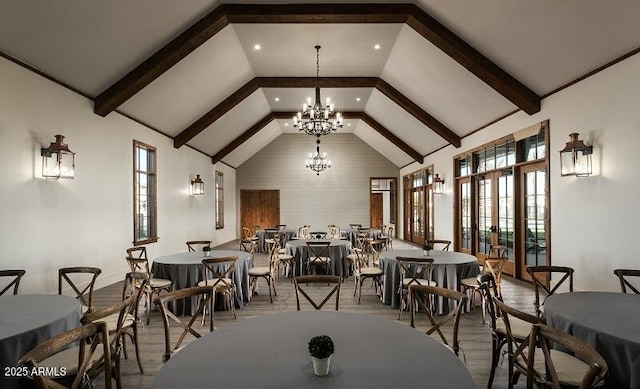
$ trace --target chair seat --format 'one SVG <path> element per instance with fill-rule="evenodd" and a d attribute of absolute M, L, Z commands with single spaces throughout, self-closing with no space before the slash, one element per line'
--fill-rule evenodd
<path fill-rule="evenodd" d="M 579 359 L 571 355 L 558 350 L 551 349 L 550 353 L 558 378 L 559 382 L 564 385 L 579 387 L 579 386 L 589 367 L 588 365 Z M 537 372 L 542 373 L 545 371 L 545 364 L 543 352 L 541 348 L 536 348 L 535 353 L 534 368 Z M 520 363 L 525 363 L 520 356 Z"/>
<path fill-rule="evenodd" d="M 478 285 L 477 277 L 471 277 L 469 278 L 461 279 L 460 284 L 466 287 L 472 288 L 476 288 L 480 287 Z"/>
<path fill-rule="evenodd" d="M 509 322 L 511 329 L 512 335 L 517 339 L 525 339 L 530 333 L 532 328 L 532 324 L 526 321 L 517 318 L 513 316 L 509 316 Z M 503 320 L 498 318 L 496 321 L 496 326 L 495 331 L 502 334 L 507 335 L 506 327 Z"/>
<path fill-rule="evenodd" d="M 270 272 L 270 268 L 267 266 L 263 266 L 265 267 L 256 267 L 250 268 L 248 273 L 250 277 L 251 276 L 268 275 Z"/>
<path fill-rule="evenodd" d="M 172 286 L 172 281 L 167 279 L 157 278 L 151 278 L 150 281 L 150 287 L 153 289 L 160 289 L 167 288 Z"/>
<path fill-rule="evenodd" d="M 374 267 L 364 267 L 360 269 L 360 274 L 364 276 L 380 276 L 384 274 L 383 272 L 380 268 Z"/>
<path fill-rule="evenodd" d="M 196 285 L 201 286 L 212 286 L 217 282 L 216 286 L 215 284 L 215 289 L 218 290 L 229 289 L 233 283 L 231 279 L 227 278 L 224 278 L 224 283 L 220 280 L 218 278 L 214 279 L 210 279 L 201 281 Z"/>
<path fill-rule="evenodd" d="M 286 254 L 281 254 L 277 256 L 280 261 L 284 261 L 293 260 L 294 257 L 292 255 Z"/>
<path fill-rule="evenodd" d="M 409 284 L 414 285 L 421 284 L 419 285 L 424 285 L 437 286 L 437 282 L 424 279 L 418 279 L 414 280 L 413 278 L 404 278 L 402 282 L 403 287 L 404 286 L 408 286 Z"/>
<path fill-rule="evenodd" d="M 278 254 L 283 255 L 281 254 L 286 254 L 286 249 L 282 248 L 278 250 Z"/>
<path fill-rule="evenodd" d="M 100 319 L 94 321 L 94 323 L 99 322 L 105 322 L 107 325 L 107 329 L 110 333 L 116 331 L 119 317 L 119 311 L 110 315 Z M 135 318 L 132 314 L 126 313 L 123 323 L 123 328 L 127 328 L 133 326 L 135 322 Z"/>

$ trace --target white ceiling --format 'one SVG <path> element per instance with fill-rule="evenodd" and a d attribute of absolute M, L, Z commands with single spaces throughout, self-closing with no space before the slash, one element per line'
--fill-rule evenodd
<path fill-rule="evenodd" d="M 517 108 L 514 104 L 450 58 L 406 24 L 231 24 L 120 106 L 119 110 L 173 137 L 255 77 L 315 77 L 315 45 L 320 44 L 320 77 L 379 77 L 461 137 Z M 640 47 L 640 3 L 636 0 L 485 0 L 422 0 L 415 3 L 515 78 L 541 96 L 631 51 Z M 91 96 L 97 96 L 188 27 L 217 7 L 222 2 L 199 0 L 180 2 L 165 0 L 115 0 L 105 1 L 67 0 L 63 3 L 46 0 L 0 0 L 0 52 L 28 64 L 62 82 Z M 187 143 L 209 155 L 214 155 L 272 111 L 295 111 L 314 91 L 308 88 L 263 88 L 256 91 Z M 375 88 L 322 88 L 322 98 L 330 97 L 340 111 L 363 111 L 424 156 L 446 145 L 446 141 Z M 221 160 L 232 166 L 238 166 L 282 133 L 295 132 L 287 119 L 273 121 Z M 351 119 L 340 132 L 352 132 L 399 167 L 414 160 L 361 120 Z M 290 3 L 316 3 L 312 1 L 296 1 Z M 385 1 L 350 1 L 360 3 Z M 279 1 L 259 1 L 263 4 Z"/>

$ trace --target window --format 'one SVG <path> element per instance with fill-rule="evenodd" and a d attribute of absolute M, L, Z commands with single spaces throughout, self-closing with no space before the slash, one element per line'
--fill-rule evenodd
<path fill-rule="evenodd" d="M 134 239 L 133 244 L 138 245 L 157 241 L 157 231 L 156 164 L 156 148 L 134 140 L 134 189 Z"/>
<path fill-rule="evenodd" d="M 224 184 L 223 173 L 216 171 L 215 176 L 215 217 L 216 229 L 220 229 L 224 228 Z"/>

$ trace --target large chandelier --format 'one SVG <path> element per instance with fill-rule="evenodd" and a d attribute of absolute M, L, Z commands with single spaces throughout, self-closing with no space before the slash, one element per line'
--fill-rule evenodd
<path fill-rule="evenodd" d="M 326 153 L 324 152 L 321 154 L 319 149 L 320 139 L 318 134 L 316 142 L 317 145 L 315 153 L 309 153 L 309 159 L 305 161 L 305 168 L 308 168 L 315 172 L 316 172 L 318 176 L 320 172 L 325 170 L 331 167 L 331 161 L 326 159 Z"/>
<path fill-rule="evenodd" d="M 302 111 L 298 112 L 293 118 L 293 124 L 299 131 L 303 131 L 307 134 L 316 136 L 327 135 L 343 126 L 341 113 L 334 113 L 334 106 L 327 97 L 326 101 L 326 106 L 322 106 L 320 94 L 319 77 L 319 49 L 322 47 L 318 45 L 315 48 L 317 52 L 317 84 L 315 90 L 315 102 L 312 106 L 311 97 L 303 106 Z"/>

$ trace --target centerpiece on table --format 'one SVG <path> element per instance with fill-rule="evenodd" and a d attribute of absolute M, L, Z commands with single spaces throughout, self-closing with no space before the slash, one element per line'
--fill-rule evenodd
<path fill-rule="evenodd" d="M 309 342 L 308 348 L 311 356 L 315 375 L 320 376 L 324 376 L 329 373 L 330 361 L 331 357 L 334 352 L 334 344 L 331 338 L 327 335 L 320 335 L 318 336 L 314 336 Z"/>
<path fill-rule="evenodd" d="M 430 251 L 434 248 L 433 247 L 427 244 L 425 240 L 425 243 L 423 245 L 423 253 L 425 256 L 429 256 L 430 255 Z"/>
<path fill-rule="evenodd" d="M 203 252 L 205 257 L 209 257 L 210 256 L 211 248 L 209 245 L 203 247 Z"/>

